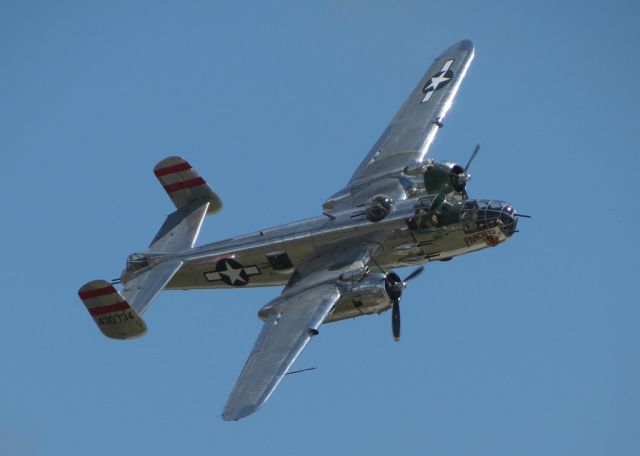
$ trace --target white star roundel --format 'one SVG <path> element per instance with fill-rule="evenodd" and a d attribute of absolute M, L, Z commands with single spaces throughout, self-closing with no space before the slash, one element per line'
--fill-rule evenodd
<path fill-rule="evenodd" d="M 429 101 L 435 91 L 443 87 L 449 83 L 454 76 L 454 72 L 450 68 L 454 61 L 454 58 L 446 61 L 440 71 L 435 75 L 429 79 L 421 91 L 425 94 L 421 102 L 422 103 Z"/>
<path fill-rule="evenodd" d="M 226 258 L 216 262 L 216 270 L 203 273 L 208 281 L 221 281 L 230 286 L 243 286 L 250 282 L 250 276 L 261 274 L 258 267 L 254 265 L 245 267 L 237 261 L 231 258 Z"/>

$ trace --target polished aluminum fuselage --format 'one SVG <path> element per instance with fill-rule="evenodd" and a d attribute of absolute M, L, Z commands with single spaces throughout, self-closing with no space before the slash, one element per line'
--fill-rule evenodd
<path fill-rule="evenodd" d="M 482 237 L 470 241 L 469 233 L 464 232 L 459 221 L 443 226 L 424 229 L 410 228 L 408 222 L 415 214 L 417 198 L 399 201 L 391 212 L 380 222 L 369 222 L 362 208 L 319 216 L 201 246 L 177 255 L 185 261 L 184 265 L 168 284 L 166 289 L 217 288 L 229 288 L 283 285 L 287 283 L 295 267 L 327 251 L 357 242 L 374 242 L 379 244 L 381 250 L 375 259 L 375 264 L 386 269 L 419 264 L 431 261 L 442 261 L 505 241 L 506 237 L 497 229 L 489 243 Z M 212 272 L 218 279 L 220 274 L 215 274 L 217 264 L 224 259 L 233 259 L 251 273 L 244 281 L 238 281 L 235 286 L 220 280 L 211 280 Z M 293 267 L 279 270 L 274 269 L 268 260 L 267 254 L 286 253 Z"/>

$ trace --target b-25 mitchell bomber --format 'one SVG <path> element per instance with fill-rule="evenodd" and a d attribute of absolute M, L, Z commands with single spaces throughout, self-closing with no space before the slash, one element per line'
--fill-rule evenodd
<path fill-rule="evenodd" d="M 465 40 L 451 46 L 436 59 L 343 189 L 331 196 L 322 206 L 322 214 L 312 218 L 197 247 L 195 243 L 205 216 L 221 211 L 222 201 L 184 158 L 168 157 L 155 165 L 154 172 L 176 208 L 167 218 L 147 249 L 130 255 L 119 281 L 94 280 L 81 287 L 78 294 L 104 335 L 116 339 L 131 339 L 144 335 L 147 328 L 141 317 L 161 290 L 284 286 L 282 293 L 259 310 L 258 315 L 265 323 L 222 413 L 223 420 L 237 420 L 253 413 L 263 406 L 309 341 L 318 334 L 320 324 L 391 311 L 392 335 L 397 340 L 400 336 L 400 300 L 407 282 L 423 271 L 421 266 L 403 280 L 391 269 L 434 261 L 444 261 L 502 243 L 516 232 L 518 214 L 512 205 L 502 201 L 472 199 L 467 195 L 468 168 L 477 151 L 477 147 L 466 166 L 447 161 L 439 162 L 426 157 L 474 56 L 474 45 Z M 114 286 L 118 281 L 123 286 L 119 292 Z"/>

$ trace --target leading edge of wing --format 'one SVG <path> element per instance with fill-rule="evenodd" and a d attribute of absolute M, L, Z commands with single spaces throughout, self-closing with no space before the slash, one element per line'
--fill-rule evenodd
<path fill-rule="evenodd" d="M 308 343 L 313 334 L 323 322 L 341 295 L 335 284 L 322 283 L 300 291 L 296 289 L 282 294 L 271 302 L 273 311 L 264 323 L 258 338 L 222 413 L 223 421 L 239 420 L 255 412 L 264 405 L 298 356 Z"/>

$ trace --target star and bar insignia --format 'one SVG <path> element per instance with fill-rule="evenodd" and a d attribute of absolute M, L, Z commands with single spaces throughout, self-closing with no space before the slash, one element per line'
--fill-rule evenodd
<path fill-rule="evenodd" d="M 258 267 L 254 265 L 250 266 L 244 266 L 237 261 L 231 258 L 225 258 L 217 262 L 215 271 L 205 272 L 204 274 L 207 280 L 211 282 L 221 280 L 226 284 L 232 286 L 243 286 L 250 282 L 250 276 L 261 274 Z"/>
<path fill-rule="evenodd" d="M 449 83 L 454 76 L 454 72 L 450 69 L 455 59 L 451 59 L 446 61 L 440 71 L 435 75 L 429 79 L 423 88 L 422 92 L 425 94 L 421 102 L 422 103 L 429 101 L 435 91 L 443 87 Z"/>

